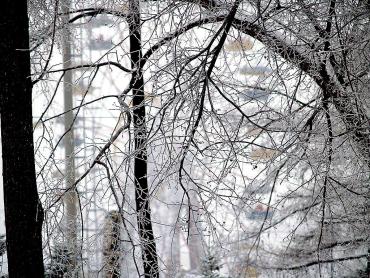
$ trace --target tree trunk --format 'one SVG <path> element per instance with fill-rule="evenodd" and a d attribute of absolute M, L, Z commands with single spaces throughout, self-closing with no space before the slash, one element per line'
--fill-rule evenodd
<path fill-rule="evenodd" d="M 0 97 L 3 173 L 5 216 L 7 243 L 8 271 L 10 277 L 44 277 L 44 272 L 42 248 L 42 237 L 41 233 L 43 217 L 43 211 L 38 197 L 35 172 L 33 140 L 32 107 L 32 85 L 30 77 L 30 64 L 27 1 L 21 1 L 5 0 L 2 4 L 6 7 L 1 15 L 0 34 L 0 63 L 2 67 L 0 74 Z"/>
<path fill-rule="evenodd" d="M 121 255 L 122 251 L 120 247 L 121 229 L 121 214 L 117 211 L 109 211 L 105 218 L 104 231 L 103 249 L 104 263 L 104 271 L 103 278 L 117 278 L 121 277 L 121 270 L 120 272 L 121 264 Z"/>
<path fill-rule="evenodd" d="M 189 232 L 189 237 L 187 241 L 189 251 L 190 269 L 193 270 L 199 271 L 201 267 L 202 257 L 203 259 L 205 255 L 203 251 L 202 236 L 202 231 L 201 227 L 197 223 L 198 217 L 195 212 L 197 209 L 201 207 L 197 194 L 192 191 L 191 190 L 190 195 L 192 199 L 192 205 L 195 207 L 190 211 L 189 227 L 190 231 Z"/>
<path fill-rule="evenodd" d="M 63 78 L 64 108 L 65 113 L 64 118 L 64 126 L 66 134 L 64 138 L 65 158 L 65 178 L 66 176 L 65 186 L 68 190 L 63 197 L 65 207 L 64 216 L 64 225 L 65 243 L 71 257 L 70 264 L 68 268 L 69 277 L 75 277 L 77 274 L 77 259 L 78 255 L 77 238 L 77 215 L 78 211 L 77 206 L 77 195 L 75 183 L 75 166 L 74 143 L 74 130 L 73 123 L 74 119 L 73 106 L 73 89 L 72 85 L 73 79 L 72 71 L 65 71 Z M 63 18 L 63 23 L 66 25 L 63 31 L 62 52 L 63 50 L 63 65 L 64 69 L 72 67 L 72 48 L 70 28 L 68 27 L 70 4 L 71 6 L 70 0 L 63 0 L 63 4 L 61 8 L 62 13 L 66 15 Z"/>
<path fill-rule="evenodd" d="M 137 214 L 138 230 L 140 238 L 144 273 L 145 277 L 159 277 L 157 255 L 151 219 L 151 215 L 149 199 L 149 193 L 147 175 L 147 148 L 146 113 L 144 101 L 144 81 L 142 71 L 140 67 L 140 61 L 142 57 L 140 11 L 139 0 L 129 0 L 129 15 L 127 19 L 129 26 L 131 66 L 135 71 L 133 78 L 133 118 L 134 130 L 135 152 L 134 168 L 136 208 Z"/>

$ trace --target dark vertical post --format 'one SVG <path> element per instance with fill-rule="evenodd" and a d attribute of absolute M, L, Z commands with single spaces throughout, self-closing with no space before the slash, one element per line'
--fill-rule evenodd
<path fill-rule="evenodd" d="M 0 71 L 0 95 L 3 177 L 5 214 L 8 266 L 9 277 L 44 277 L 44 272 L 42 248 L 42 234 L 43 210 L 39 201 L 36 182 L 33 139 L 32 104 L 32 85 L 30 77 L 30 60 L 27 1 L 4 0 L 1 4 L 5 7 L 1 13 L 0 20 L 0 63 L 2 67 Z"/>
<path fill-rule="evenodd" d="M 142 70 L 140 63 L 142 57 L 141 34 L 140 9 L 139 0 L 129 0 L 129 15 L 127 19 L 129 27 L 129 31 L 131 64 L 132 69 L 135 69 L 132 93 L 133 93 L 133 121 L 134 127 L 135 155 L 134 165 L 135 187 L 136 208 L 137 214 L 138 230 L 140 238 L 144 273 L 145 277 L 159 277 L 157 255 L 151 219 L 151 213 L 149 199 L 149 193 L 147 175 L 147 149 L 146 112 L 144 100 L 144 82 Z"/>

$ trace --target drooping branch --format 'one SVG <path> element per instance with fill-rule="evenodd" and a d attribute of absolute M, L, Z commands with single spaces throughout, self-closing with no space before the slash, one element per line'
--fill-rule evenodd
<path fill-rule="evenodd" d="M 354 256 L 344 257 L 332 259 L 315 261 L 312 261 L 305 264 L 290 267 L 268 268 L 267 266 L 268 269 L 283 270 L 296 270 L 320 264 L 324 264 L 338 262 L 354 260 L 357 260 L 365 258 L 368 255 L 364 254 L 362 255 Z"/>

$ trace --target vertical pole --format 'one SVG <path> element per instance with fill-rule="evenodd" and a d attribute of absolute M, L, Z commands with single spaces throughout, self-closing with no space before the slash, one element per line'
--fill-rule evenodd
<path fill-rule="evenodd" d="M 188 242 L 189 255 L 190 265 L 191 270 L 198 270 L 200 269 L 201 257 L 200 255 L 202 246 L 201 237 L 200 232 L 199 232 L 194 219 L 194 215 L 192 211 L 190 218 L 190 230 Z"/>
<path fill-rule="evenodd" d="M 73 91 L 72 84 L 73 80 L 72 71 L 66 71 L 63 78 L 64 100 L 64 111 L 66 112 L 64 116 L 64 125 L 66 134 L 64 138 L 65 156 L 65 167 L 66 189 L 68 189 L 63 199 L 65 207 L 65 223 L 64 221 L 65 229 L 65 236 L 66 246 L 69 251 L 71 258 L 70 257 L 69 277 L 73 277 L 73 272 L 75 272 L 77 255 L 77 225 L 76 221 L 77 217 L 77 196 L 74 184 L 75 180 L 74 142 L 73 121 L 74 116 L 71 110 L 73 107 Z M 69 15 L 69 9 L 71 4 L 70 0 L 64 0 L 62 5 L 63 21 L 64 25 L 63 34 L 63 68 L 69 68 L 72 64 L 72 58 L 71 35 L 68 27 Z"/>

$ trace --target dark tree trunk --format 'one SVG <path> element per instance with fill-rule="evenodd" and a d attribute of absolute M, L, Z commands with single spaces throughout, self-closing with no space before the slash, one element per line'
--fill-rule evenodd
<path fill-rule="evenodd" d="M 43 218 L 43 211 L 39 201 L 36 184 L 33 139 L 32 110 L 32 86 L 30 78 L 30 62 L 27 5 L 27 1 L 4 0 L 2 3 L 4 8 L 0 18 L 0 63 L 2 68 L 0 72 L 0 97 L 3 174 L 7 252 L 9 277 L 44 277 L 41 230 Z"/>
<path fill-rule="evenodd" d="M 146 145 L 147 141 L 146 120 L 145 118 L 146 114 L 144 100 L 144 81 L 140 65 L 140 61 L 142 57 L 140 15 L 139 0 L 129 0 L 130 9 L 130 13 L 127 19 L 129 24 L 130 38 L 131 67 L 136 70 L 133 79 L 133 107 L 134 105 L 133 115 L 135 150 L 134 172 L 135 180 L 135 192 L 138 230 L 140 238 L 144 273 L 145 277 L 159 277 L 157 255 L 151 219 L 151 215 L 149 199 L 149 193 L 147 175 L 147 149 Z"/>

